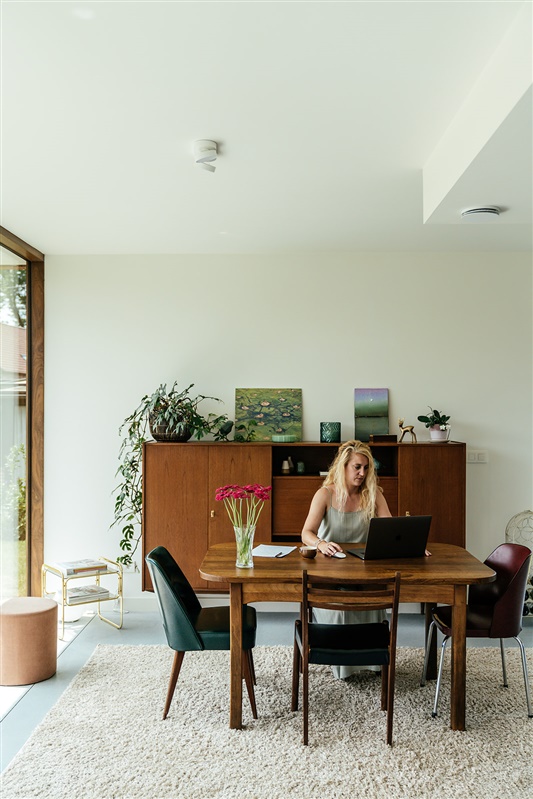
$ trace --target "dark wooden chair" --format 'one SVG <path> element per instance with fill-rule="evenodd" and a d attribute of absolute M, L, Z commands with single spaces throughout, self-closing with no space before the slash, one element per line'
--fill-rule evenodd
<path fill-rule="evenodd" d="M 383 580 L 369 579 L 358 581 L 356 586 L 352 580 L 337 580 L 333 586 L 330 578 L 304 572 L 302 576 L 302 593 L 301 616 L 295 625 L 291 710 L 298 710 L 299 676 L 302 672 L 303 744 L 308 745 L 308 706 L 309 664 L 381 666 L 381 709 L 387 711 L 387 744 L 392 745 L 396 647 L 400 575 L 391 576 L 391 584 L 384 585 Z M 312 621 L 312 611 L 315 607 L 342 611 L 392 609 L 390 621 L 356 624 L 323 624 Z"/>
<path fill-rule="evenodd" d="M 165 547 L 157 546 L 145 558 L 148 566 L 159 607 L 168 644 L 175 652 L 163 716 L 166 719 L 171 704 L 185 652 L 207 650 L 230 650 L 230 615 L 228 606 L 203 608 L 189 582 L 172 556 Z M 243 673 L 252 710 L 253 718 L 257 720 L 257 714 L 254 689 L 255 675 L 253 663 L 252 650 L 255 644 L 257 623 L 255 608 L 244 605 L 243 610 L 243 637 L 242 641 L 243 661 Z"/>
<path fill-rule="evenodd" d="M 513 638 L 517 641 L 521 653 L 528 717 L 533 718 L 529 689 L 527 663 L 523 644 L 518 636 L 522 628 L 522 617 L 531 551 L 523 545 L 512 543 L 506 543 L 497 547 L 485 561 L 486 565 L 493 569 L 497 575 L 494 582 L 470 586 L 468 597 L 466 625 L 466 637 L 500 639 L 500 645 L 504 687 L 508 687 L 504 645 L 504 639 Z M 452 634 L 452 608 L 448 606 L 438 606 L 432 610 L 432 620 L 428 633 L 421 685 L 425 685 L 431 642 L 436 627 L 445 635 L 442 644 L 432 716 L 437 716 L 445 650 L 446 645 Z"/>

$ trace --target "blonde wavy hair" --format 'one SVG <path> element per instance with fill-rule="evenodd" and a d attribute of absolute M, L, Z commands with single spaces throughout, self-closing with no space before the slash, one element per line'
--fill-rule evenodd
<path fill-rule="evenodd" d="M 348 491 L 346 483 L 345 468 L 352 456 L 356 454 L 365 456 L 368 460 L 368 470 L 360 490 L 361 498 L 361 509 L 368 520 L 375 515 L 376 497 L 380 490 L 372 453 L 368 445 L 358 440 L 350 440 L 341 445 L 325 479 L 322 487 L 334 486 L 336 499 L 339 509 L 343 508 L 348 499 Z"/>

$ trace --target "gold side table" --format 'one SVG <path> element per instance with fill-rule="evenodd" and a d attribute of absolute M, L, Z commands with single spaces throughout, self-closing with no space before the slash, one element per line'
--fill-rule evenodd
<path fill-rule="evenodd" d="M 47 591 L 47 575 L 51 574 L 61 580 L 61 600 L 58 604 L 60 608 L 61 628 L 60 640 L 64 640 L 65 607 L 72 607 L 77 605 L 97 603 L 97 611 L 99 618 L 117 629 L 123 628 L 123 570 L 121 564 L 103 557 L 97 559 L 106 564 L 106 569 L 93 572 L 81 572 L 70 575 L 66 575 L 59 569 L 52 565 L 46 563 L 42 565 L 42 597 L 49 595 Z M 100 587 L 101 578 L 110 575 L 117 579 L 116 592 L 110 591 L 109 596 L 92 598 L 88 597 L 82 601 L 70 602 L 68 592 L 69 582 L 83 578 L 94 577 L 96 586 Z M 102 602 L 118 601 L 119 605 L 120 620 L 118 624 L 102 614 L 100 606 Z"/>

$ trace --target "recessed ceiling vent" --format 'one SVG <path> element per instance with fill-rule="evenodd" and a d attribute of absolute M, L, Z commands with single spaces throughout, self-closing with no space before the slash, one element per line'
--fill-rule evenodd
<path fill-rule="evenodd" d="M 500 208 L 493 206 L 487 206 L 485 207 L 480 207 L 467 209 L 462 211 L 461 215 L 464 220 L 479 222 L 495 220 L 500 214 Z"/>

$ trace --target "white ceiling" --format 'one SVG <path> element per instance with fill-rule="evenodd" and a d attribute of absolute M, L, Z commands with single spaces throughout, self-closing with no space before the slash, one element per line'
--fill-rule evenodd
<path fill-rule="evenodd" d="M 423 169 L 472 93 L 519 12 L 531 1 L 313 2 L 67 2 L 2 2 L 2 225 L 44 253 L 209 253 L 380 250 L 528 250 L 532 241 L 531 90 L 509 113 L 454 184 L 428 222 L 423 221 Z M 192 160 L 192 142 L 204 138 L 217 140 L 220 152 L 215 175 L 201 169 Z M 502 206 L 506 211 L 493 223 L 471 226 L 460 219 L 460 210 L 477 204 Z"/>

